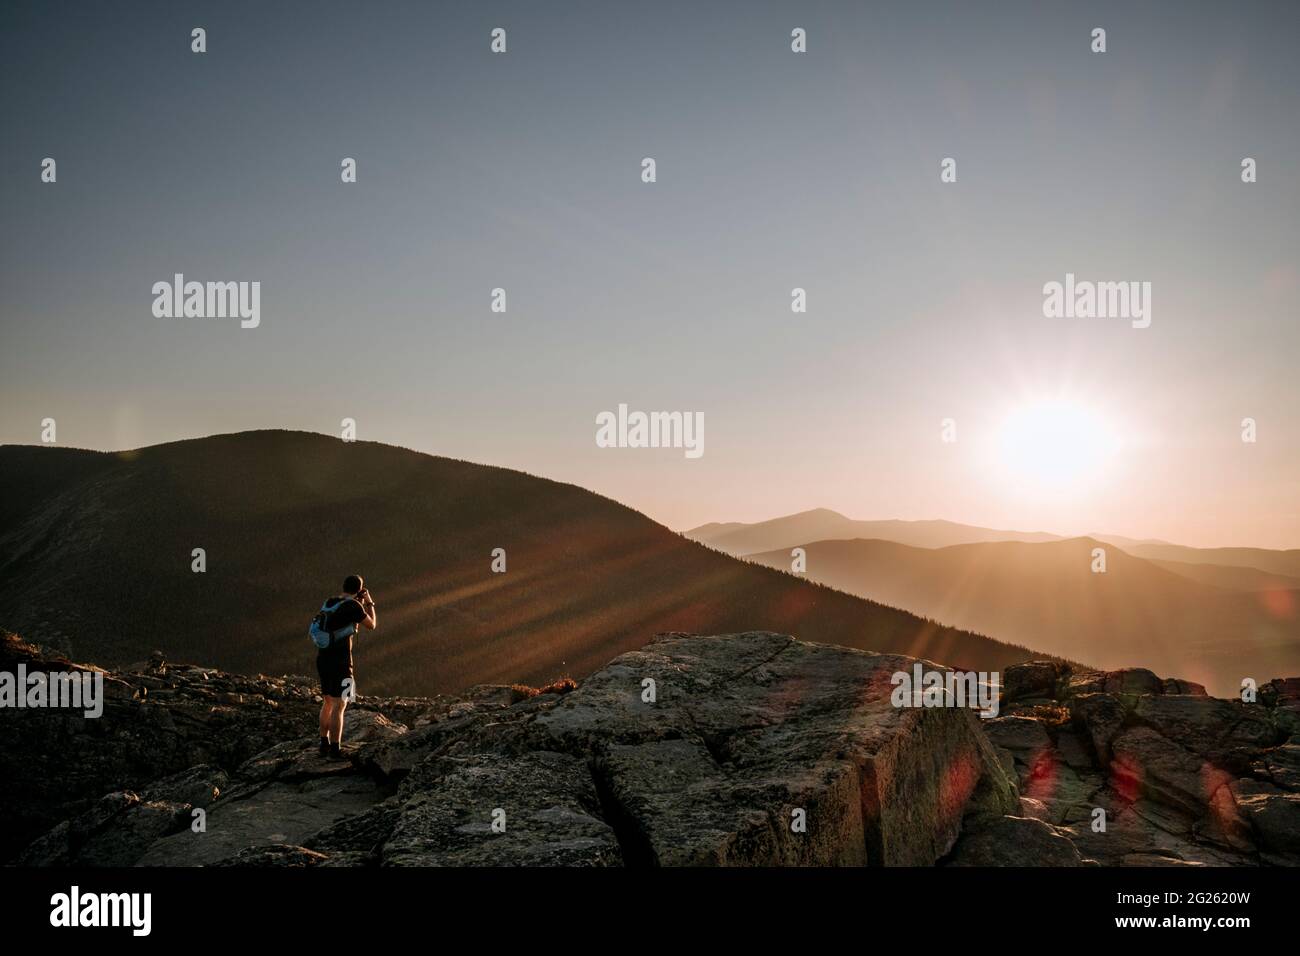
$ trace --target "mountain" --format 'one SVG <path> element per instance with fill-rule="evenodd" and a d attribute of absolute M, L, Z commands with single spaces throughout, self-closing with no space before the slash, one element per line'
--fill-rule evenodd
<path fill-rule="evenodd" d="M 1152 560 L 1256 569 L 1273 575 L 1300 578 L 1300 549 L 1276 550 L 1253 548 L 1197 548 L 1161 543 L 1142 543 L 1126 547 L 1130 554 Z"/>
<path fill-rule="evenodd" d="M 1147 559 L 1151 563 L 1170 572 L 1192 580 L 1222 588 L 1255 591 L 1300 590 L 1300 578 L 1274 574 L 1250 566 L 1232 566 L 1153 559 Z"/>
<path fill-rule="evenodd" d="M 756 523 L 709 523 L 683 533 L 686 537 L 731 555 L 740 556 L 778 549 L 787 549 L 813 541 L 834 539 L 875 538 L 925 548 L 989 541 L 1019 541 L 1034 542 L 1060 540 L 1059 536 L 1038 532 L 1002 531 L 965 525 L 943 520 L 892 520 L 870 521 L 850 519 L 830 509 L 815 509 Z"/>
<path fill-rule="evenodd" d="M 732 632 L 775 627 L 813 641 L 912 654 L 967 669 L 993 670 L 1031 653 L 722 555 L 671 532 L 636 511 L 583 489 L 504 469 L 421 454 L 401 448 L 298 432 L 258 431 L 176 442 L 119 454 L 21 445 L 0 448 L 0 623 L 60 652 L 108 666 L 141 661 L 154 650 L 242 673 L 313 673 L 314 652 L 306 633 L 310 618 L 350 572 L 363 573 L 378 602 L 379 629 L 357 639 L 358 683 L 361 693 L 443 694 L 484 682 L 523 681 L 541 684 L 565 673 L 582 676 L 661 631 Z M 492 554 L 499 547 L 506 551 L 506 573 L 491 572 Z M 206 550 L 206 572 L 191 570 L 195 548 Z"/>
<path fill-rule="evenodd" d="M 1159 539 L 1136 539 L 1124 536 L 1112 534 L 1091 533 L 1083 536 L 1092 538 L 1105 543 L 1109 543 L 1130 551 L 1137 546 L 1158 545 L 1166 545 L 1170 543 Z"/>
<path fill-rule="evenodd" d="M 686 537 L 737 557 L 795 547 L 814 541 L 861 539 L 876 539 L 924 548 L 940 548 L 954 545 L 1006 541 L 1042 543 L 1065 540 L 1065 536 L 1042 532 L 1005 531 L 961 524 L 943 520 L 855 520 L 828 509 L 816 509 L 755 523 L 713 522 L 682 532 Z M 1094 533 L 1087 537 L 1118 547 L 1133 555 L 1150 560 L 1181 576 L 1220 586 L 1252 590 L 1300 587 L 1300 550 L 1275 550 L 1252 548 L 1225 548 L 1203 549 L 1173 544 L 1157 539 L 1136 539 L 1119 535 Z M 1216 566 L 1209 570 L 1194 566 Z"/>
<path fill-rule="evenodd" d="M 1224 696 L 1237 694 L 1242 677 L 1300 672 L 1300 590 L 1242 591 L 1210 586 L 1183 577 L 1115 547 L 1106 547 L 1106 573 L 1092 573 L 1092 549 L 1104 546 L 1092 538 L 1081 538 L 1045 543 L 996 542 L 927 549 L 878 540 L 837 540 L 806 543 L 808 578 L 841 590 L 1064 657 L 1086 660 L 1104 668 L 1139 666 L 1182 674 Z M 750 556 L 750 560 L 773 568 L 790 569 L 790 553 L 783 549 Z"/>

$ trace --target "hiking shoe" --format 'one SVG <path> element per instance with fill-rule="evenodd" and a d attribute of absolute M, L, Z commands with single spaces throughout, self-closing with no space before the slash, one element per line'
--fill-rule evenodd
<path fill-rule="evenodd" d="M 337 744 L 331 744 L 329 747 L 329 751 L 328 756 L 330 760 L 342 760 L 349 759 L 346 755 L 341 752 L 341 747 Z"/>
<path fill-rule="evenodd" d="M 329 755 L 330 751 L 330 745 L 326 737 L 320 738 L 319 751 L 319 756 L 323 758 Z"/>

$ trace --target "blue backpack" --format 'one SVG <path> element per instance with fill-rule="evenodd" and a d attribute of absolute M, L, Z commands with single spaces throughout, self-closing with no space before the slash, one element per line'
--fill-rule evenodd
<path fill-rule="evenodd" d="M 319 649 L 323 650 L 329 648 L 335 640 L 352 636 L 357 631 L 356 624 L 350 624 L 345 627 L 332 631 L 328 629 L 328 616 L 350 598 L 330 598 L 322 606 L 320 612 L 313 618 L 309 628 L 309 635 L 314 645 Z"/>

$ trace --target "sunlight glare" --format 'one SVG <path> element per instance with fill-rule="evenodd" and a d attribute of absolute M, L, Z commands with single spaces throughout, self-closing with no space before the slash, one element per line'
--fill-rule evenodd
<path fill-rule="evenodd" d="M 1083 406 L 1069 402 L 1054 401 L 1029 404 L 1017 409 L 1004 421 L 999 434 L 999 459 L 1007 474 L 1019 484 L 1042 491 L 1066 491 L 1078 489 L 1103 476 L 1120 448 L 1119 436 L 1100 416 Z"/>

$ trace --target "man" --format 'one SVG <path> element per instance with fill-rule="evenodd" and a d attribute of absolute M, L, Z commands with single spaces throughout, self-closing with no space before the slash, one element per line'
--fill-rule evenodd
<path fill-rule="evenodd" d="M 318 650 L 317 665 L 323 700 L 320 718 L 320 756 L 342 759 L 341 744 L 345 710 L 348 700 L 355 696 L 352 655 L 352 636 L 360 625 L 372 631 L 378 626 L 375 605 L 360 575 L 348 575 L 343 584 L 343 594 L 326 603 L 328 614 L 326 628 L 332 633 L 347 629 L 347 633 L 334 639 L 328 647 Z"/>

